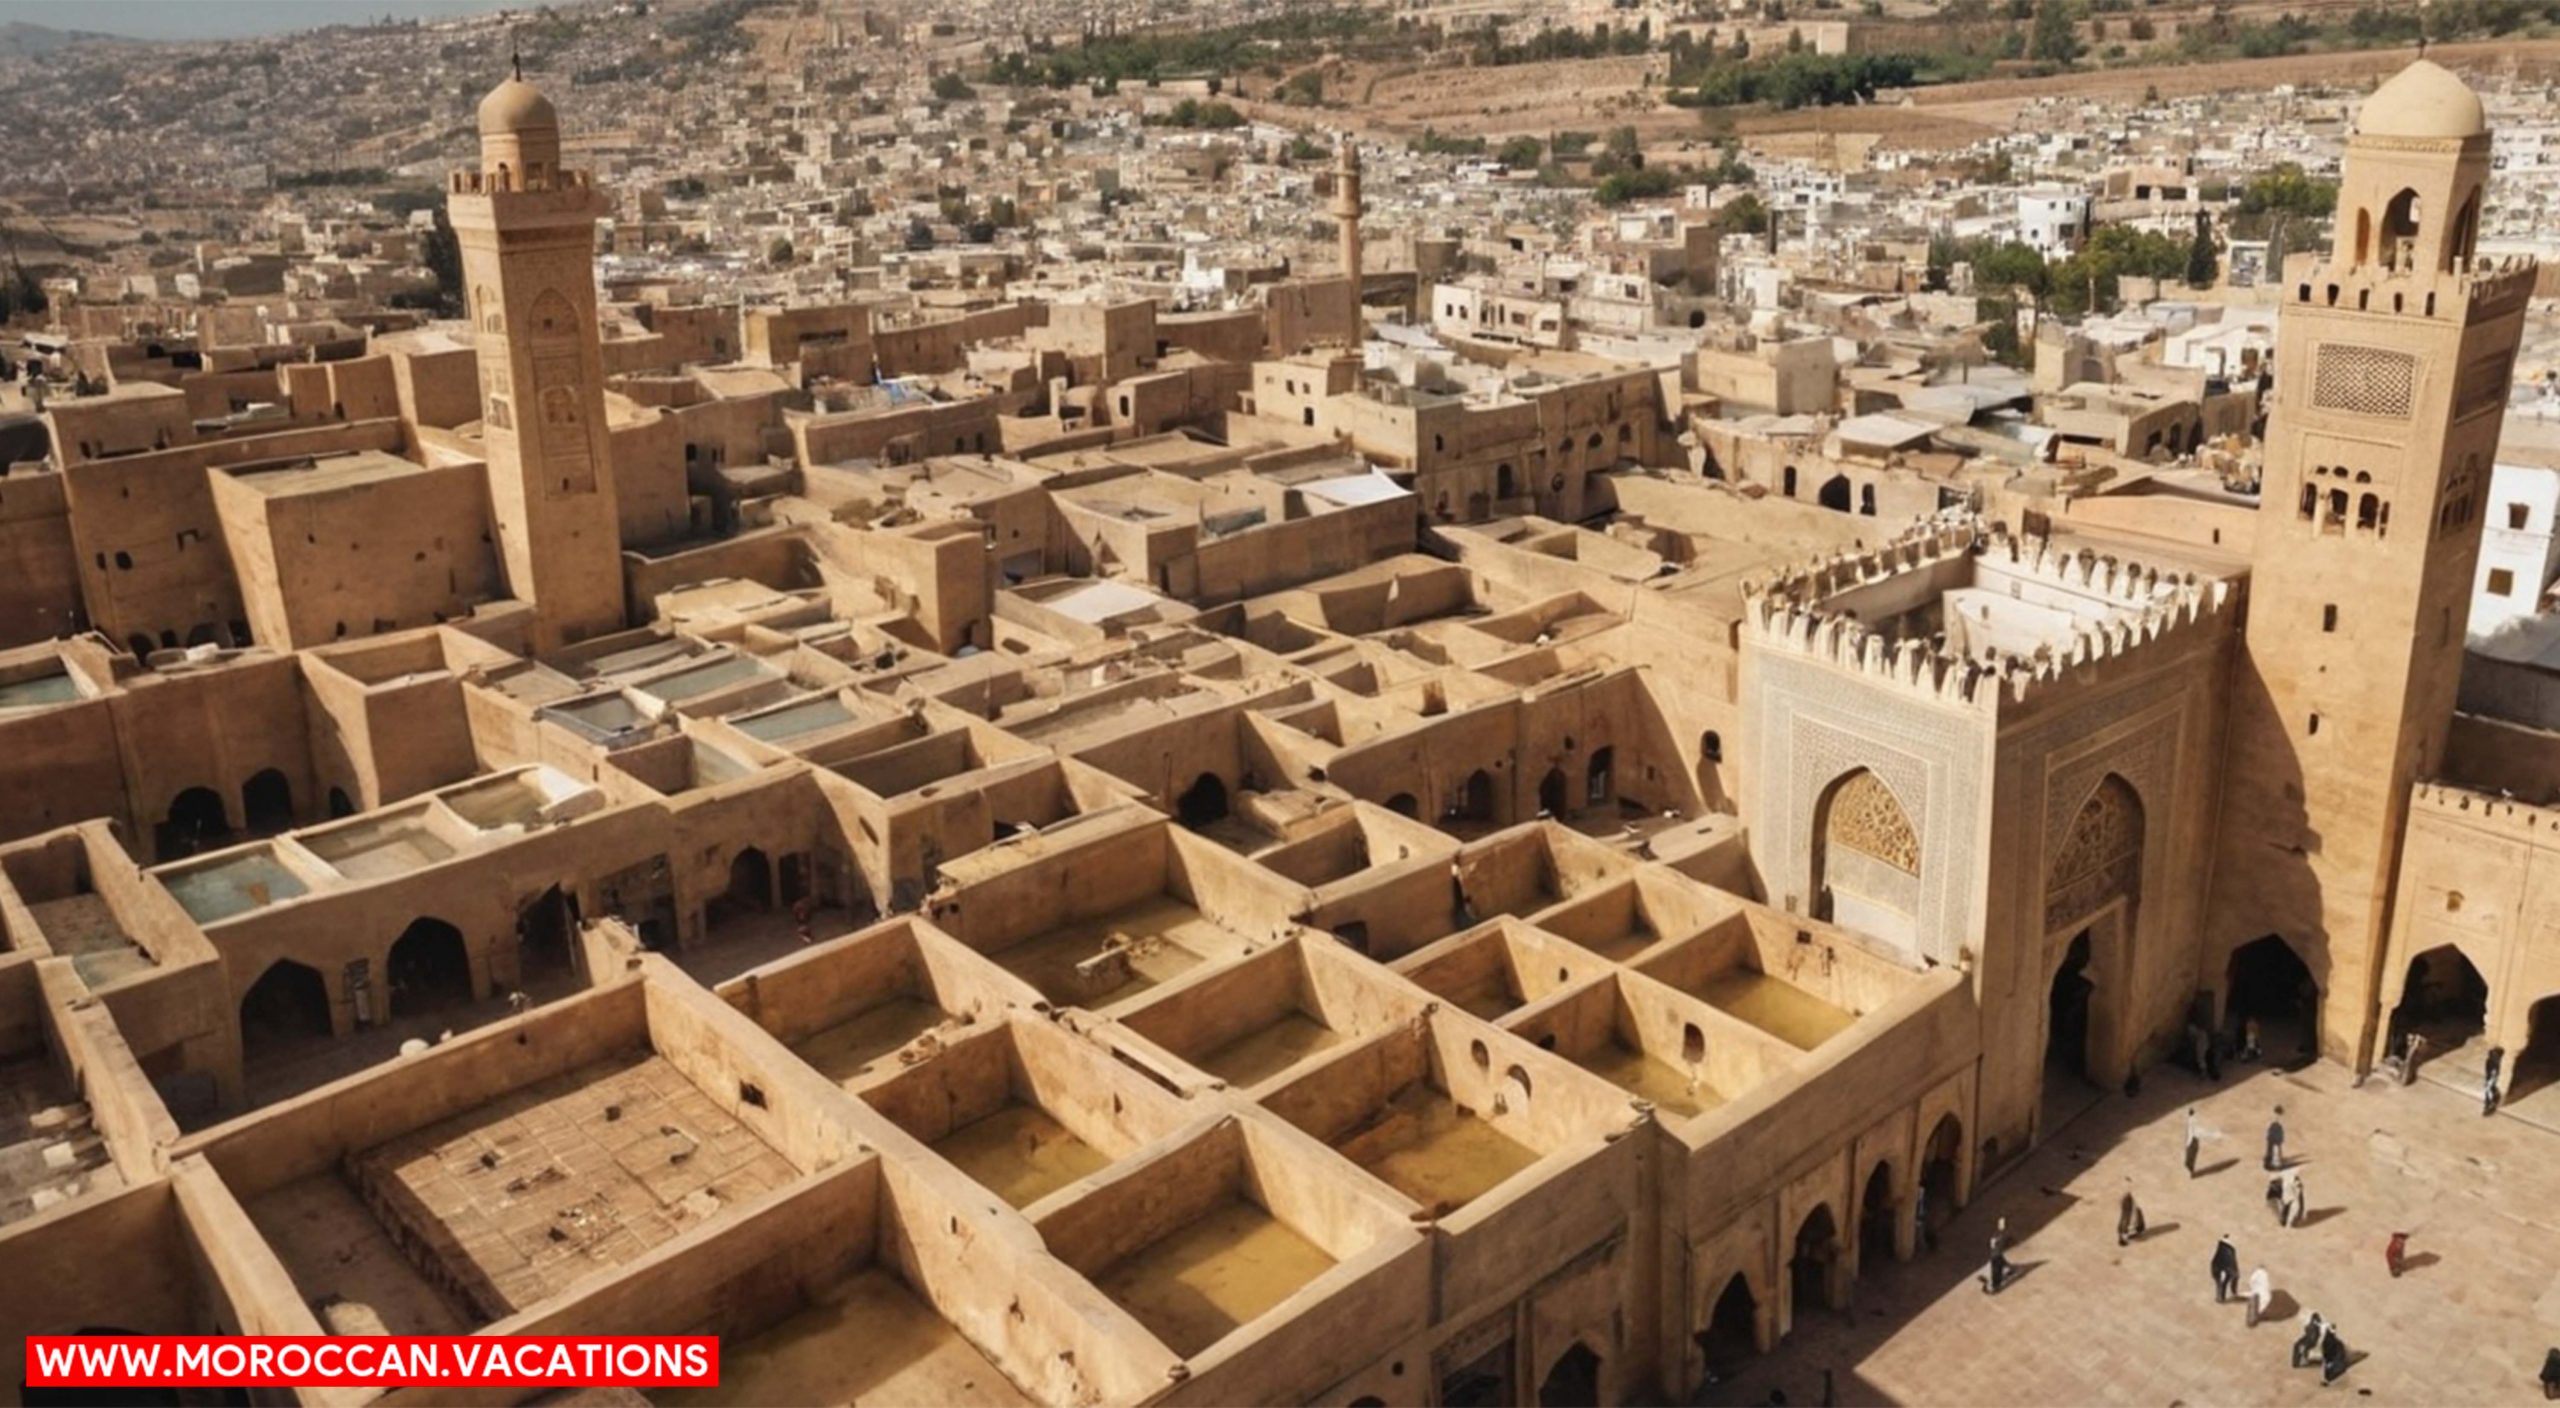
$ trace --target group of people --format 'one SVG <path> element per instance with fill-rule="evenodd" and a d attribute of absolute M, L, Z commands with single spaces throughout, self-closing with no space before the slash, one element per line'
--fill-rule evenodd
<path fill-rule="evenodd" d="M 2217 1304 L 2243 1299 L 2250 1328 L 2271 1313 L 2272 1277 L 2264 1264 L 2253 1267 L 2244 1279 L 2235 1241 L 2226 1233 L 2218 1239 L 2208 1263 Z M 2276 1106 L 2266 1130 L 2261 1166 L 2277 1176 L 2269 1181 L 2268 1196 L 2280 1226 L 2301 1226 L 2308 1204 L 2301 1174 L 2286 1155 L 2282 1106 Z M 2314 1314 L 2294 1349 L 2294 1367 L 2303 1367 L 2316 1352 L 2322 1369 L 2324 1386 L 2345 1372 L 2350 1356 L 2332 1321 Z M 2128 1178 L 2119 1198 L 2115 1237 L 2120 1248 L 2142 1239 L 2148 1223 Z M 2201 1123 L 2199 1109 L 2190 1106 L 2185 1115 L 2182 1140 L 2183 1165 L 2189 1178 L 2196 1177 L 2201 1143 L 2214 1133 Z M 1986 1289 L 1996 1290 L 2002 1278 L 2004 1237 L 1994 1234 L 1992 1274 L 1986 1279 Z M 2406 1234 L 2395 1234 L 2388 1251 L 2394 1276 L 2400 1273 Z"/>
<path fill-rule="evenodd" d="M 2386 1055 L 2380 1064 L 2396 1085 L 2407 1086 L 2414 1081 L 2415 1073 L 2429 1046 L 2425 1033 L 2411 1030 L 2402 1040 L 2396 1055 Z M 2491 1046 L 2485 1051 L 2480 1097 L 2481 1113 L 2484 1118 L 2496 1114 L 2502 1099 L 2500 1081 L 2505 1053 L 2503 1046 Z"/>

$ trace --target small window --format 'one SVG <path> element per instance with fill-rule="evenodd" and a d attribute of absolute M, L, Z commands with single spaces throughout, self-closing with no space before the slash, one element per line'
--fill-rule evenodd
<path fill-rule="evenodd" d="M 2328 604 L 2323 607 L 2322 620 L 2322 628 L 2325 633 L 2334 633 L 2337 628 L 2339 613 L 2338 607 L 2334 604 Z"/>
<path fill-rule="evenodd" d="M 2513 595 L 2514 579 L 2512 571 L 2504 568 L 2492 568 L 2488 574 L 2487 589 L 2493 596 L 2508 597 Z"/>
<path fill-rule="evenodd" d="M 2307 735 L 2316 736 L 2320 729 L 2321 723 L 2321 716 L 2315 712 L 2308 716 L 2307 727 Z"/>
<path fill-rule="evenodd" d="M 2510 503 L 2507 507 L 2508 520 L 2507 527 L 2512 530 L 2524 530 L 2528 525 L 2530 514 L 2529 506 L 2524 503 Z"/>

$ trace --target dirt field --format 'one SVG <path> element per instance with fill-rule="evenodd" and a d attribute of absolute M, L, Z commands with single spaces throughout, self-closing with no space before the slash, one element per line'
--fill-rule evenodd
<path fill-rule="evenodd" d="M 1563 61 L 1496 68 L 1343 66 L 1328 77 L 1328 94 L 1347 108 L 1270 110 L 1280 120 L 1350 123 L 1380 140 L 1410 137 L 1428 126 L 1445 133 L 1493 138 L 1633 124 L 1651 149 L 1675 155 L 1706 133 L 1699 113 L 1660 102 L 1655 59 L 1627 57 Z M 2393 49 L 2087 71 L 2041 78 L 1998 78 L 1919 89 L 1872 106 L 1778 112 L 1731 110 L 1731 132 L 1786 148 L 1788 136 L 1873 133 L 1892 148 L 1957 148 L 2013 128 L 2020 110 L 2035 99 L 2077 95 L 2131 103 L 2154 87 L 2164 98 L 2295 84 L 2370 84 L 2410 62 L 2412 50 Z M 2560 39 L 2438 45 L 2428 55 L 2456 70 L 2534 78 L 2560 78 Z"/>

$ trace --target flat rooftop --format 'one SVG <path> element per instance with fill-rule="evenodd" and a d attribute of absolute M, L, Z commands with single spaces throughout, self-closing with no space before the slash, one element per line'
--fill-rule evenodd
<path fill-rule="evenodd" d="M 253 467 L 229 470 L 232 478 L 269 498 L 284 498 L 346 490 L 413 476 L 444 472 L 380 451 L 369 450 L 317 457 L 302 463 L 263 468 Z"/>

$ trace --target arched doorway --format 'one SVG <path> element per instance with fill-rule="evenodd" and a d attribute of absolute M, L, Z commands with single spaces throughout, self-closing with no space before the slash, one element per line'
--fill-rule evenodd
<path fill-rule="evenodd" d="M 1839 1288 L 1835 1285 L 1841 1257 L 1840 1237 L 1835 1218 L 1827 1204 L 1817 1205 L 1798 1226 L 1788 1267 L 1791 1324 L 1809 1311 L 1839 1305 Z"/>
<path fill-rule="evenodd" d="M 2091 955 L 2090 932 L 2084 928 L 2073 938 L 2052 980 L 2049 992 L 2047 1037 L 2045 1061 L 2048 1080 L 2058 1077 L 2081 1081 L 2089 1081 L 2090 998 L 2094 985 L 2086 975 Z"/>
<path fill-rule="evenodd" d="M 1419 819 L 1419 804 L 1415 796 L 1410 793 L 1400 792 L 1389 797 L 1385 804 L 1390 811 L 1408 818 Z"/>
<path fill-rule="evenodd" d="M 768 857 L 760 848 L 749 846 L 738 851 L 731 860 L 726 889 L 706 905 L 706 923 L 713 928 L 750 913 L 772 908 L 772 874 Z"/>
<path fill-rule="evenodd" d="M 1222 781 L 1214 774 L 1202 772 L 1178 798 L 1176 812 L 1184 828 L 1197 831 L 1225 818 L 1229 813 L 1228 792 Z"/>
<path fill-rule="evenodd" d="M 318 971 L 293 960 L 280 959 L 270 964 L 242 997 L 239 1014 L 244 1062 L 253 1063 L 276 1052 L 313 1040 L 327 1040 L 332 1034 L 330 1000 L 324 979 Z"/>
<path fill-rule="evenodd" d="M 2146 809 L 2137 791 L 2121 776 L 2109 772 L 2090 791 L 2061 835 L 2046 838 L 2048 861 L 2042 917 L 2046 961 L 2051 967 L 2045 1052 L 2047 1073 L 2067 1089 L 2074 1080 L 2107 1089 L 2123 1079 L 2130 1053 L 2124 1050 L 2125 955 L 2137 922 L 2146 838 Z"/>
<path fill-rule="evenodd" d="M 1943 1225 L 1961 1205 L 1963 1134 L 1960 1118 L 1948 1112 L 1934 1126 L 1923 1152 L 1920 1180 L 1926 1224 L 1915 1229 L 1925 1247 L 1933 1237 L 1936 1228 Z"/>
<path fill-rule="evenodd" d="M 1920 843 L 1901 801 L 1876 773 L 1860 768 L 1832 782 L 1817 804 L 1814 815 L 1811 879 L 1814 915 L 1905 946 L 1917 944 L 1916 916 L 1920 890 Z"/>
<path fill-rule="evenodd" d="M 295 821 L 290 782 L 280 770 L 269 768 L 256 773 L 247 780 L 242 789 L 242 801 L 245 827 L 252 835 L 272 835 L 291 829 Z"/>
<path fill-rule="evenodd" d="M 1736 1271 L 1725 1284 L 1712 1307 L 1706 1327 L 1694 1336 L 1708 1373 L 1722 1377 L 1735 1365 L 1758 1351 L 1758 1303 L 1746 1275 Z"/>
<path fill-rule="evenodd" d="M 1879 1160 L 1872 1170 L 1863 1190 L 1860 1203 L 1858 1244 L 1860 1267 L 1881 1263 L 1895 1257 L 1897 1242 L 1897 1208 L 1890 1161 Z"/>
<path fill-rule="evenodd" d="M 227 810 L 222 796 L 211 788 L 193 787 L 180 792 L 173 800 L 165 819 L 154 830 L 154 856 L 161 861 L 171 860 L 222 847 L 231 841 Z"/>
<path fill-rule="evenodd" d="M 1845 475 L 1835 474 L 1822 485 L 1818 492 L 1817 498 L 1821 507 L 1844 513 L 1849 512 L 1851 507 L 1852 485 Z"/>
<path fill-rule="evenodd" d="M 523 907 L 517 920 L 519 983 L 525 990 L 574 978 L 577 967 L 573 937 L 576 921 L 576 902 L 556 883 Z"/>
<path fill-rule="evenodd" d="M 2427 1043 L 2425 1060 L 2447 1053 L 2480 1036 L 2486 1025 L 2488 985 L 2466 955 L 2450 944 L 2420 954 L 2411 961 L 2400 999 L 2391 1016 L 2389 1032 L 2394 1052 L 2409 1033 L 2424 1034 Z"/>
<path fill-rule="evenodd" d="M 1600 1401 L 1602 1357 L 1585 1343 L 1578 1341 L 1557 1358 L 1540 1384 L 1537 1399 L 1542 1408 L 1596 1408 Z"/>
<path fill-rule="evenodd" d="M 1598 806 L 1610 802 L 1614 796 L 1614 751 L 1612 747 L 1604 746 L 1591 753 L 1586 766 L 1585 783 L 1585 800 L 1589 805 Z"/>
<path fill-rule="evenodd" d="M 327 800 L 330 819 L 336 819 L 354 815 L 357 810 L 355 804 L 343 788 L 334 786 L 329 789 Z"/>
<path fill-rule="evenodd" d="M 2282 1060 L 2289 1053 L 2298 1059 L 2309 1059 L 2317 1052 L 2319 993 L 2308 968 L 2283 938 L 2270 934 L 2235 949 L 2228 963 L 2226 981 L 2226 1024 L 2238 1026 L 2253 1018 L 2259 1022 L 2261 1048 L 2270 1060 Z"/>
<path fill-rule="evenodd" d="M 1490 772 L 1478 768 L 1469 775 L 1461 789 L 1453 798 L 1448 814 L 1449 820 L 1476 823 L 1492 823 L 1496 818 L 1494 785 Z"/>
<path fill-rule="evenodd" d="M 2505 1098 L 2512 1103 L 2560 1082 L 2560 994 L 2539 999 L 2528 1012 L 2526 1044 L 2516 1053 L 2512 1063 Z"/>
<path fill-rule="evenodd" d="M 468 1006 L 475 996 L 466 943 L 457 927 L 437 918 L 422 917 L 412 921 L 389 951 L 386 963 L 389 1017 L 395 1020 Z"/>
<path fill-rule="evenodd" d="M 1553 817 L 1561 817 L 1565 814 L 1566 798 L 1566 780 L 1561 768 L 1550 768 L 1541 780 L 1538 791 L 1538 806 L 1542 814 Z"/>

